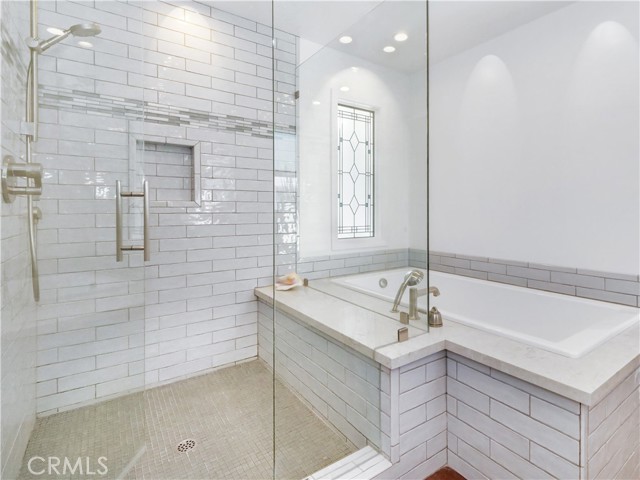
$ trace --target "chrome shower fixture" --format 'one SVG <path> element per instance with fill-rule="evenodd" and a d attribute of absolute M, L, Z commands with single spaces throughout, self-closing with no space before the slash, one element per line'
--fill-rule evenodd
<path fill-rule="evenodd" d="M 398 312 L 398 308 L 407 286 L 412 287 L 418 285 L 424 278 L 424 273 L 419 270 L 411 270 L 406 273 L 404 277 L 403 281 L 399 287 L 392 307 L 391 312 Z"/>
<path fill-rule="evenodd" d="M 38 37 L 38 0 L 30 0 L 30 26 L 29 30 L 30 36 L 26 42 L 29 49 L 30 62 L 27 71 L 25 113 L 25 120 L 21 127 L 21 134 L 25 136 L 25 157 L 26 163 L 22 164 L 14 162 L 12 158 L 5 158 L 1 173 L 2 195 L 5 202 L 11 202 L 14 195 L 26 195 L 27 201 L 27 213 L 34 301 L 39 301 L 40 297 L 36 232 L 37 223 L 43 215 L 40 209 L 34 205 L 34 197 L 42 194 L 42 166 L 32 162 L 33 150 L 33 145 L 38 139 L 39 110 L 38 99 L 38 61 L 39 55 L 71 35 L 78 37 L 89 37 L 99 35 L 102 29 L 97 23 L 87 22 L 74 25 L 63 31 L 51 32 L 58 34 L 46 40 L 41 41 Z M 21 185 L 17 185 L 16 178 L 24 178 L 25 182 Z"/>
<path fill-rule="evenodd" d="M 101 32 L 101 27 L 95 23 L 80 23 L 72 26 L 61 33 L 41 42 L 34 38 L 30 38 L 28 41 L 28 47 L 40 53 L 42 53 L 56 44 L 62 41 L 71 35 L 78 37 L 89 37 L 99 35 Z"/>

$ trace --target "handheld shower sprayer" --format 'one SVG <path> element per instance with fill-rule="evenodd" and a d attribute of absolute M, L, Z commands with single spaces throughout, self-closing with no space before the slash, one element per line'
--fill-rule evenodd
<path fill-rule="evenodd" d="M 26 137 L 26 164 L 6 166 L 2 167 L 2 180 L 4 184 L 10 171 L 14 173 L 22 172 L 27 179 L 27 186 L 19 193 L 27 196 L 27 211 L 32 275 L 33 295 L 36 302 L 40 300 L 39 272 L 38 267 L 36 233 L 36 225 L 42 214 L 39 208 L 34 205 L 34 195 L 40 195 L 42 188 L 42 167 L 32 162 L 33 144 L 38 138 L 38 56 L 70 35 L 77 37 L 89 37 L 99 35 L 102 31 L 98 24 L 89 22 L 74 25 L 63 31 L 55 31 L 54 37 L 41 41 L 38 37 L 38 14 L 37 0 L 30 0 L 30 37 L 25 41 L 30 51 L 30 59 L 27 72 L 25 121 L 20 131 Z M 29 177 L 34 179 L 35 187 L 29 189 Z M 4 201 L 11 201 L 11 198 L 5 198 Z M 7 188 L 3 188 L 3 195 L 7 189 Z"/>

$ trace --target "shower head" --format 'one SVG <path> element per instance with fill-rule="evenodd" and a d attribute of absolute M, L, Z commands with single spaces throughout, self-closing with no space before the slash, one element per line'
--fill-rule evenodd
<path fill-rule="evenodd" d="M 72 35 L 79 37 L 87 37 L 99 35 L 101 33 L 101 29 L 99 25 L 95 23 L 81 23 L 83 24 L 72 25 L 69 29 Z"/>
<path fill-rule="evenodd" d="M 38 53 L 42 53 L 56 44 L 64 40 L 70 35 L 78 37 L 86 37 L 95 36 L 101 33 L 101 29 L 99 25 L 95 23 L 84 23 L 71 26 L 66 30 L 59 34 L 46 40 L 40 42 L 33 47 Z"/>
<path fill-rule="evenodd" d="M 407 272 L 404 277 L 404 283 L 409 286 L 415 286 L 421 282 L 424 278 L 424 273 L 419 270 L 413 270 Z"/>

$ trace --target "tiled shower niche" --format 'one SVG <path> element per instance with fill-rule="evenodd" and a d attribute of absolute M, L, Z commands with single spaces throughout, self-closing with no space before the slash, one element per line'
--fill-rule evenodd
<path fill-rule="evenodd" d="M 142 173 L 145 179 L 149 181 L 149 192 L 151 205 L 156 207 L 169 206 L 197 206 L 201 204 L 200 181 L 200 152 L 199 143 L 194 144 L 186 142 L 159 142 L 142 139 L 135 139 L 135 153 L 138 167 L 137 171 Z"/>

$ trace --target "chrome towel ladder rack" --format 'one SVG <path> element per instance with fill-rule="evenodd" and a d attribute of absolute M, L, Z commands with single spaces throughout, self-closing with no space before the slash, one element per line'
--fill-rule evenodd
<path fill-rule="evenodd" d="M 144 255 L 144 261 L 150 261 L 149 234 L 149 196 L 148 181 L 143 182 L 143 192 L 123 192 L 121 189 L 121 183 L 118 179 L 116 182 L 116 193 L 115 197 L 116 201 L 116 261 L 120 263 L 123 259 L 123 252 L 139 251 L 143 251 Z M 122 236 L 123 227 L 122 220 L 122 197 L 128 198 L 135 197 L 143 197 L 143 245 L 130 245 L 124 246 Z"/>

